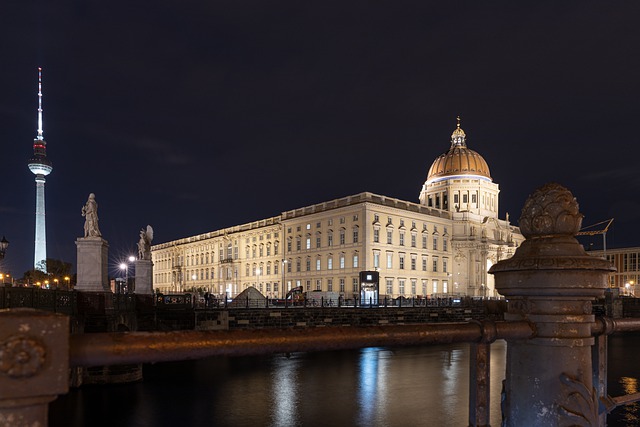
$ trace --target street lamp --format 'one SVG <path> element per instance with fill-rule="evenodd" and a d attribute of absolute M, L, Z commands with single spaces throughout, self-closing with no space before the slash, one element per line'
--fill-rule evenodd
<path fill-rule="evenodd" d="M 66 283 L 66 290 L 70 290 L 70 277 L 65 275 L 64 280 Z"/>
<path fill-rule="evenodd" d="M 125 293 L 128 283 L 128 264 L 124 262 L 122 262 L 119 266 L 121 270 L 123 270 L 125 274 Z M 122 293 L 124 293 L 123 292 L 119 292 Z M 122 291 L 122 289 L 120 290 Z"/>
<path fill-rule="evenodd" d="M 259 290 L 260 278 L 259 280 L 260 276 L 261 271 L 259 266 L 256 270 L 257 275 L 257 279 L 256 288 L 258 288 Z"/>
<path fill-rule="evenodd" d="M 53 280 L 55 284 L 55 288 L 57 289 L 58 288 L 59 280 L 56 278 L 54 279 Z"/>
<path fill-rule="evenodd" d="M 287 265 L 287 261 L 288 260 L 284 259 L 282 261 L 282 298 L 285 299 L 286 299 L 286 294 L 287 290 L 285 288 L 285 273 Z"/>
<path fill-rule="evenodd" d="M 7 241 L 4 235 L 0 241 L 0 260 L 3 259 L 6 253 L 6 251 L 9 245 L 9 241 Z"/>

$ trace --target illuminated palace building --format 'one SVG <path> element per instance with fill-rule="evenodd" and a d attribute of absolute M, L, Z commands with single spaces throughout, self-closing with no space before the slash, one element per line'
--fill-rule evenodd
<path fill-rule="evenodd" d="M 460 295 L 497 297 L 492 276 L 487 273 L 490 267 L 499 260 L 510 257 L 524 239 L 517 227 L 498 217 L 499 186 L 492 181 L 488 165 L 481 155 L 467 147 L 465 133 L 458 124 L 452 135 L 450 149 L 433 161 L 416 203 L 366 192 L 284 212 L 277 216 L 152 246 L 154 289 L 163 292 L 180 292 L 193 287 L 206 289 L 215 294 L 226 294 L 233 297 L 249 287 L 254 287 L 268 297 L 281 297 L 294 287 L 301 286 L 307 291 L 317 290 L 338 292 L 348 298 L 358 293 L 359 271 L 379 271 L 381 297 L 445 296 Z"/>

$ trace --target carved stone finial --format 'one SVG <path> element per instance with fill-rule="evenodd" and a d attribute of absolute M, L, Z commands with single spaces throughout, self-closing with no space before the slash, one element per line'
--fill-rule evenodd
<path fill-rule="evenodd" d="M 519 223 L 520 230 L 526 238 L 557 235 L 566 235 L 575 236 L 581 227 L 583 215 L 579 211 L 579 206 L 573 194 L 566 188 L 556 183 L 548 183 L 535 191 L 528 198 L 523 208 Z"/>

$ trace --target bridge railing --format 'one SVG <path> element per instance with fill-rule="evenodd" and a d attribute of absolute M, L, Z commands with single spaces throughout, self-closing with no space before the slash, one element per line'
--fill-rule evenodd
<path fill-rule="evenodd" d="M 6 420 L 21 420 L 6 425 L 25 425 L 24 420 L 46 426 L 47 404 L 59 395 L 69 392 L 69 368 L 189 360 L 215 356 L 239 356 L 297 352 L 354 349 L 373 346 L 405 346 L 466 342 L 471 344 L 469 396 L 469 426 L 489 426 L 490 344 L 499 338 L 509 341 L 534 339 L 537 335 L 535 325 L 525 321 L 472 322 L 441 324 L 399 325 L 297 329 L 261 329 L 226 331 L 123 332 L 68 335 L 68 316 L 28 309 L 0 310 L 0 321 L 5 326 L 0 333 L 0 397 L 0 417 Z M 619 319 L 599 318 L 589 326 L 599 343 L 593 347 L 594 359 L 603 358 L 602 351 L 606 351 L 606 335 L 616 332 L 640 331 L 640 319 Z M 604 414 L 618 405 L 632 402 L 640 398 L 634 395 L 611 397 L 604 394 L 598 396 Z M 606 364 L 594 363 L 593 382 L 596 386 L 606 380 Z"/>

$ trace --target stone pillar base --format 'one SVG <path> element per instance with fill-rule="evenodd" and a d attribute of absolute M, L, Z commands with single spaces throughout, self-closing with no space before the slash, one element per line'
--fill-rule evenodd
<path fill-rule="evenodd" d="M 153 264 L 151 260 L 135 260 L 135 294 L 146 294 L 148 295 L 153 294 L 152 280 L 153 274 Z"/>
<path fill-rule="evenodd" d="M 108 280 L 108 242 L 100 237 L 86 237 L 76 239 L 77 253 L 77 282 L 75 289 L 79 291 L 92 292 L 111 292 Z"/>

